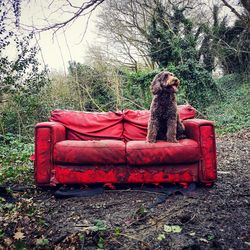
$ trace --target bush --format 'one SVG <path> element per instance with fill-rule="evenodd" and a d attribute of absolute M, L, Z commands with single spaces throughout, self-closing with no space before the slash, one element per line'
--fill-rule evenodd
<path fill-rule="evenodd" d="M 0 151 L 0 185 L 5 184 L 12 183 L 33 183 L 33 165 L 29 159 L 34 150 L 34 146 L 33 143 L 24 143 L 21 139 L 10 133 L 6 133 L 5 136 L 1 136 Z"/>
<path fill-rule="evenodd" d="M 223 99 L 219 99 L 210 106 L 206 108 L 206 112 L 208 119 L 214 120 L 216 123 L 217 133 L 224 133 L 235 132 L 243 128 L 250 126 L 250 116 L 249 112 L 250 100 L 249 98 L 250 94 L 250 89 L 249 80 L 245 79 L 241 76 L 237 74 L 231 74 L 221 78 L 217 80 L 218 87 L 220 88 L 223 93 Z"/>
<path fill-rule="evenodd" d="M 177 100 L 178 104 L 182 104 L 189 103 L 196 108 L 202 111 L 210 104 L 219 93 L 217 89 L 216 84 L 209 73 L 203 67 L 196 63 L 192 61 L 187 61 L 186 63 L 177 66 L 171 65 L 166 68 L 158 69 L 151 71 L 125 72 L 123 76 L 123 94 L 125 98 L 124 100 L 123 107 L 132 108 L 144 108 L 149 109 L 152 97 L 152 95 L 150 92 L 150 86 L 151 82 L 156 74 L 163 70 L 169 71 L 174 73 L 181 81 L 180 89 L 177 95 Z M 132 100 L 136 100 L 136 104 L 130 101 Z"/>
<path fill-rule="evenodd" d="M 152 97 L 152 95 L 150 92 L 150 85 L 155 75 L 159 73 L 161 69 L 153 70 L 148 70 L 135 72 L 131 71 L 124 71 L 122 76 L 123 80 L 122 88 L 123 96 L 123 100 L 122 107 L 123 109 L 127 108 L 134 109 L 149 109 Z"/>
<path fill-rule="evenodd" d="M 200 65 L 196 62 L 192 60 L 188 60 L 183 64 L 177 66 L 169 65 L 168 70 L 172 72 L 180 79 L 181 83 L 182 91 L 182 96 L 181 94 L 182 101 L 186 101 L 199 110 L 204 111 L 206 107 L 210 105 L 214 99 L 216 97 L 221 94 L 218 90 L 215 82 L 213 79 L 211 74 Z"/>

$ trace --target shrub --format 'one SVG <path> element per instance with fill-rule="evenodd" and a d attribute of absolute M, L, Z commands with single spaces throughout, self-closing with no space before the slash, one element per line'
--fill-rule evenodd
<path fill-rule="evenodd" d="M 5 135 L 0 138 L 0 178 L 0 185 L 5 184 L 12 183 L 32 183 L 33 177 L 33 165 L 29 159 L 31 154 L 33 153 L 34 148 L 33 143 L 25 143 L 18 137 L 10 133 L 6 133 Z"/>

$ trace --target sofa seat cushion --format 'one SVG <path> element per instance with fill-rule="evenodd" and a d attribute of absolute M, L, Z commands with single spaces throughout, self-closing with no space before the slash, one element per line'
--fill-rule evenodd
<path fill-rule="evenodd" d="M 178 143 L 171 143 L 164 141 L 158 141 L 155 143 L 149 143 L 145 141 L 132 141 L 128 142 L 126 147 L 127 161 L 129 165 L 151 165 L 170 164 L 189 163 L 197 161 L 200 159 L 200 153 L 198 144 L 196 141 L 189 139 L 178 140 Z"/>
<path fill-rule="evenodd" d="M 123 141 L 113 140 L 88 141 L 87 141 L 66 140 L 56 143 L 54 147 L 54 159 L 55 163 L 64 164 L 86 164 L 91 165 L 100 164 L 104 165 L 117 164 L 125 164 L 125 144 Z"/>

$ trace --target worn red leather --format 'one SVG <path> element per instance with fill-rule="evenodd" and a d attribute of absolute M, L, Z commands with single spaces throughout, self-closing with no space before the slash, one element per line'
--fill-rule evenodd
<path fill-rule="evenodd" d="M 53 145 L 60 141 L 65 140 L 66 134 L 65 127 L 58 123 L 50 122 L 44 122 L 36 125 L 35 130 L 35 159 L 34 163 L 35 167 L 35 179 L 38 184 L 50 184 L 51 174 L 52 169 L 53 171 L 53 161 L 52 163 L 53 155 L 52 157 Z"/>
<path fill-rule="evenodd" d="M 87 112 L 81 111 L 59 110 L 55 110 L 51 112 L 51 116 L 50 121 L 58 122 L 64 125 L 67 129 L 67 140 L 91 140 L 112 139 L 121 140 L 123 131 L 123 124 L 122 122 L 123 116 L 122 112 Z"/>
<path fill-rule="evenodd" d="M 126 153 L 128 165 L 158 165 L 172 163 L 172 164 L 185 163 L 195 162 L 199 160 L 200 156 L 200 152 L 198 143 L 196 141 L 189 139 L 178 140 L 178 143 L 171 143 L 164 141 L 158 141 L 155 143 L 149 143 L 145 141 L 131 141 L 127 143 Z"/>
<path fill-rule="evenodd" d="M 215 131 L 214 126 L 214 122 L 202 119 L 189 119 L 184 122 L 186 133 L 188 137 L 195 140 L 199 142 L 199 144 L 201 155 L 200 163 L 199 168 L 199 178 L 200 182 L 207 183 L 211 183 L 217 179 L 217 169 L 216 148 Z"/>
<path fill-rule="evenodd" d="M 216 180 L 216 152 L 214 126 L 213 122 L 205 120 L 193 119 L 195 110 L 189 106 L 179 107 L 180 116 L 184 123 L 188 139 L 181 140 L 177 143 L 170 143 L 162 141 L 150 144 L 145 142 L 149 111 L 137 111 L 127 110 L 123 112 L 90 113 L 86 112 L 57 110 L 52 112 L 51 122 L 39 123 L 35 129 L 35 179 L 38 186 L 64 184 L 113 183 L 159 183 L 164 182 L 173 183 L 198 182 L 210 184 Z"/>
<path fill-rule="evenodd" d="M 125 165 L 119 166 L 120 165 L 112 166 L 113 165 L 108 166 L 98 165 L 92 166 L 82 165 L 78 166 L 72 165 L 64 166 L 66 165 L 55 165 L 55 178 L 58 183 L 65 184 L 76 184 L 103 183 L 169 183 L 186 183 L 195 182 L 199 181 L 198 176 L 198 172 L 197 163 L 189 164 L 183 164 L 171 165 L 171 164 L 160 166 L 153 166 L 147 167 L 139 166 L 135 168 L 128 165 L 124 166 Z"/>
<path fill-rule="evenodd" d="M 125 144 L 123 141 L 115 140 L 109 140 L 89 141 L 85 141 L 65 140 L 55 144 L 53 157 L 55 163 L 66 164 L 76 164 L 94 165 L 99 164 L 103 165 L 118 164 L 125 164 L 126 160 L 125 151 Z"/>
<path fill-rule="evenodd" d="M 124 110 L 124 130 L 123 135 L 126 141 L 135 140 L 146 140 L 147 132 L 147 127 L 150 114 L 150 110 Z M 178 108 L 178 113 L 180 117 L 181 121 L 182 120 L 190 119 L 195 117 L 196 111 L 192 106 L 188 105 L 179 105 Z"/>

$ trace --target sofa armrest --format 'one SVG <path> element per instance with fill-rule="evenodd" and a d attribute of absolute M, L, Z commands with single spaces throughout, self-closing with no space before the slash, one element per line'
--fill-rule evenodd
<path fill-rule="evenodd" d="M 35 164 L 34 162 L 35 170 L 35 180 L 38 185 L 49 185 L 51 181 L 52 175 L 51 175 L 53 168 L 53 150 L 54 144 L 60 141 L 65 140 L 66 136 L 66 130 L 64 126 L 59 123 L 55 122 L 44 122 L 38 123 L 35 127 Z"/>
<path fill-rule="evenodd" d="M 188 138 L 193 139 L 199 143 L 200 147 L 201 158 L 199 166 L 199 178 L 201 182 L 206 183 L 213 183 L 217 178 L 217 170 L 216 149 L 216 145 L 215 134 L 214 123 L 211 121 L 199 119 L 190 119 L 183 121 L 185 128 L 186 134 Z"/>

